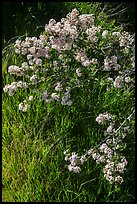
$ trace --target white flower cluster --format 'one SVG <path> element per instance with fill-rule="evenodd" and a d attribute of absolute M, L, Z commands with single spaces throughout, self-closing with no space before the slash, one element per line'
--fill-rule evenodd
<path fill-rule="evenodd" d="M 130 83 L 131 82 L 131 78 L 129 77 L 125 77 L 125 81 L 126 83 Z"/>
<path fill-rule="evenodd" d="M 97 163 L 101 162 L 101 160 L 99 160 L 100 153 L 102 153 L 101 157 L 104 157 L 104 160 L 102 161 L 107 163 L 104 168 L 103 170 L 104 174 L 104 177 L 111 183 L 113 183 L 117 185 L 122 183 L 123 182 L 123 178 L 119 175 L 116 174 L 120 173 L 124 173 L 125 167 L 127 165 L 127 161 L 125 157 L 123 156 L 118 157 L 118 155 L 116 152 L 117 149 L 119 149 L 119 143 L 123 141 L 119 138 L 115 138 L 113 137 L 112 139 L 108 139 L 107 138 L 106 143 L 101 144 L 97 152 L 97 149 L 95 154 L 99 156 L 97 157 L 94 156 L 94 152 L 92 150 L 90 155 L 95 159 Z M 109 134 L 113 132 L 115 134 L 114 123 L 110 123 L 110 126 L 108 127 L 106 132 Z M 125 137 L 128 133 L 129 132 L 125 130 L 129 127 L 125 127 L 127 128 L 124 128 L 124 132 L 125 132 L 122 136 L 122 138 L 126 138 Z M 119 158 L 121 159 L 119 163 L 117 158 Z M 109 147 L 110 145 L 111 147 L 111 148 Z M 98 152 L 99 150 L 99 154 Z"/>
<path fill-rule="evenodd" d="M 70 50 L 72 47 L 72 43 L 73 45 L 74 40 L 78 38 L 78 33 L 77 28 L 76 26 L 71 24 L 71 22 L 67 19 L 62 19 L 62 21 L 61 22 L 57 22 L 53 19 L 52 18 L 49 22 L 49 24 L 45 26 L 46 35 L 48 36 L 50 40 L 50 44 L 52 48 L 58 50 L 58 51 L 65 50 Z M 76 14 L 75 16 L 77 16 Z"/>
<path fill-rule="evenodd" d="M 81 77 L 83 75 L 80 68 L 77 68 L 76 71 L 76 75 L 77 73 L 78 77 Z"/>
<path fill-rule="evenodd" d="M 30 77 L 30 82 L 31 80 L 32 84 L 35 84 L 37 81 L 37 75 L 34 75 Z"/>
<path fill-rule="evenodd" d="M 134 37 L 134 35 L 130 35 L 129 33 L 124 31 L 125 32 L 119 33 L 121 32 L 114 32 L 113 31 L 112 36 L 116 37 L 116 39 L 118 39 L 120 47 L 124 47 L 125 52 L 129 53 L 128 52 L 130 47 L 131 48 L 132 47 L 135 40 Z"/>
<path fill-rule="evenodd" d="M 19 110 L 23 112 L 26 112 L 29 107 L 30 107 L 26 102 L 26 100 L 23 101 L 23 102 L 19 104 Z"/>
<path fill-rule="evenodd" d="M 30 61 L 29 64 L 34 64 L 33 60 L 31 59 L 34 58 L 34 62 L 37 58 L 41 57 L 50 58 L 49 50 L 49 46 L 44 46 L 45 40 L 46 42 L 46 37 L 44 35 L 40 35 L 39 39 L 38 39 L 35 37 L 26 37 L 25 41 L 17 40 L 16 40 L 15 44 L 14 48 L 15 46 L 15 52 L 19 54 L 27 55 L 27 57 Z"/>
<path fill-rule="evenodd" d="M 66 150 L 65 152 L 64 150 L 65 160 L 65 161 L 69 161 L 70 163 L 68 166 L 69 171 L 72 171 L 74 173 L 78 173 L 82 170 L 81 169 L 78 165 L 81 165 L 82 164 L 87 160 L 85 156 L 84 155 L 80 157 L 74 152 L 73 151 L 71 156 L 68 150 Z"/>
<path fill-rule="evenodd" d="M 33 96 L 31 96 L 33 95 L 29 96 L 29 101 L 33 101 Z"/>
<path fill-rule="evenodd" d="M 70 163 L 68 166 L 69 171 L 71 171 L 75 173 L 79 173 L 81 170 L 82 169 L 78 166 L 81 165 L 83 165 L 87 160 L 87 159 L 92 157 L 96 162 L 98 164 L 102 163 L 104 165 L 103 170 L 104 176 L 108 182 L 109 181 L 112 184 L 116 185 L 120 185 L 123 181 L 121 174 L 123 174 L 125 170 L 128 163 L 125 157 L 118 151 L 116 150 L 119 150 L 120 146 L 123 142 L 122 141 L 129 132 L 129 126 L 127 126 L 123 128 L 124 133 L 122 133 L 122 136 L 120 136 L 114 137 L 114 133 L 112 137 L 113 138 L 106 138 L 103 143 L 94 148 L 87 150 L 85 154 L 81 156 L 78 156 L 78 154 L 74 152 L 71 155 L 69 151 L 69 150 L 64 151 L 65 159 L 65 161 L 69 161 Z M 112 116 L 111 116 L 107 114 L 107 118 L 106 116 L 105 119 L 112 119 Z M 114 123 L 111 123 L 110 126 L 112 126 L 114 129 Z"/>
<path fill-rule="evenodd" d="M 17 75 L 18 76 L 23 76 L 25 72 L 26 71 L 27 71 L 29 67 L 28 66 L 27 62 L 23 62 L 22 65 L 22 67 L 19 67 L 15 65 L 12 65 L 8 67 L 8 73 Z"/>
<path fill-rule="evenodd" d="M 109 33 L 108 30 L 104 30 L 102 33 L 102 37 L 106 38 L 107 37 Z"/>
<path fill-rule="evenodd" d="M 66 91 L 61 98 L 56 92 L 55 92 L 51 94 L 51 97 L 49 97 L 49 95 L 46 89 L 42 94 L 42 98 L 48 103 L 52 101 L 53 98 L 55 101 L 60 101 L 62 105 L 66 105 L 71 106 L 73 103 L 71 99 L 70 98 L 70 92 L 69 94 L 70 90 Z M 60 86 L 59 91 L 61 87 L 62 88 L 60 83 L 55 87 L 57 90 L 57 86 L 59 85 Z"/>
<path fill-rule="evenodd" d="M 17 82 L 13 82 L 10 84 L 6 85 L 3 89 L 4 92 L 6 92 L 11 96 L 15 95 L 14 94 L 17 90 L 17 85 L 16 87 Z"/>
<path fill-rule="evenodd" d="M 8 72 L 11 74 L 17 74 L 15 75 L 20 76 L 24 74 L 22 71 L 22 68 L 19 68 L 19 67 L 15 65 L 12 65 L 8 68 Z"/>
<path fill-rule="evenodd" d="M 117 63 L 117 56 L 113 55 L 115 56 L 113 56 L 109 59 L 107 56 L 104 60 L 104 70 L 106 71 L 110 71 L 112 69 L 116 70 L 115 71 L 119 70 L 121 66 L 118 64 Z"/>
<path fill-rule="evenodd" d="M 85 14 L 79 15 L 79 11 L 78 13 L 77 9 L 74 9 L 68 14 L 67 14 L 66 18 L 62 18 L 61 21 L 56 23 L 57 22 L 53 19 L 50 19 L 49 24 L 45 26 L 46 35 L 49 37 L 51 47 L 59 51 L 64 50 L 71 50 L 74 40 L 77 40 L 80 31 L 83 30 L 83 31 L 88 28 L 92 25 L 94 24 L 94 18 L 95 18 L 93 14 Z M 94 38 L 96 33 L 97 28 L 92 28 L 93 31 L 94 29 Z"/>
<path fill-rule="evenodd" d="M 107 113 L 102 113 L 104 114 L 99 114 L 99 115 L 96 119 L 96 121 L 100 124 L 102 124 L 108 120 L 108 121 L 112 120 L 112 115 Z"/>
<path fill-rule="evenodd" d="M 97 64 L 98 60 L 96 58 L 92 58 L 91 63 L 93 64 Z"/>
<path fill-rule="evenodd" d="M 89 28 L 86 30 L 86 34 L 88 35 L 88 39 L 93 42 L 97 42 L 98 40 L 98 36 L 97 38 L 96 34 L 101 31 L 101 26 L 96 27 L 94 24 L 93 26 Z"/>
<path fill-rule="evenodd" d="M 125 157 L 126 156 L 121 156 L 120 158 L 120 162 L 116 162 L 115 160 L 115 162 L 111 160 L 108 160 L 106 161 L 107 163 L 103 169 L 104 175 L 104 176 L 106 179 L 107 180 L 112 184 L 113 182 L 116 185 L 118 185 L 122 183 L 123 181 L 123 180 L 122 176 L 118 175 L 118 173 L 124 173 L 125 168 L 128 162 L 127 161 Z"/>
<path fill-rule="evenodd" d="M 114 84 L 112 85 L 116 88 L 123 88 L 124 86 L 124 80 L 126 84 L 129 84 L 131 82 L 131 78 L 129 76 L 125 77 L 121 76 L 117 76 L 113 81 L 113 78 L 109 77 L 106 79 L 111 82 L 111 85 Z M 108 91 L 110 88 L 111 87 L 107 87 Z"/>
<path fill-rule="evenodd" d="M 134 36 L 130 35 L 128 32 L 125 32 L 121 33 L 121 34 L 119 38 L 120 43 L 120 47 L 124 47 L 128 48 L 132 47 L 134 40 Z"/>
<path fill-rule="evenodd" d="M 98 164 L 102 163 L 106 165 L 104 166 L 103 170 L 104 176 L 111 184 L 113 183 L 117 185 L 121 184 L 123 181 L 123 179 L 121 175 L 117 175 L 120 173 L 120 174 L 124 173 L 125 168 L 128 162 L 127 161 L 125 157 L 126 156 L 119 156 L 118 158 L 118 155 L 115 150 L 118 148 L 115 148 L 116 144 L 122 140 L 117 140 L 117 143 L 116 143 L 114 138 L 112 139 L 107 139 L 106 143 L 102 143 L 99 147 L 98 149 L 93 148 L 89 149 L 85 155 L 79 156 L 74 151 L 70 156 L 69 150 L 64 151 L 65 159 L 65 161 L 69 161 L 70 163 L 68 166 L 69 171 L 71 171 L 75 173 L 79 173 L 81 170 L 82 169 L 78 166 L 81 165 L 83 165 L 87 160 L 86 156 L 89 156 L 93 158 L 96 162 Z M 112 148 L 109 147 L 110 143 L 112 147 Z"/>
<path fill-rule="evenodd" d="M 18 88 L 28 88 L 28 87 L 27 83 L 22 81 L 18 81 L 16 85 Z"/>
<path fill-rule="evenodd" d="M 44 91 L 43 91 L 42 95 L 43 101 L 44 99 L 47 103 L 51 102 L 51 98 L 49 98 L 49 96 L 47 92 L 47 90 L 46 90 Z"/>
<path fill-rule="evenodd" d="M 85 30 L 92 26 L 93 24 L 94 26 L 94 22 L 95 18 L 93 14 L 83 14 L 79 16 L 79 27 Z"/>
<path fill-rule="evenodd" d="M 65 92 L 62 98 L 61 103 L 62 105 L 66 105 L 71 106 L 73 102 L 72 101 L 70 98 L 70 94 L 68 90 L 67 92 Z"/>
<path fill-rule="evenodd" d="M 62 86 L 61 82 L 58 82 L 56 85 L 55 90 L 57 91 L 61 91 L 62 90 Z"/>
<path fill-rule="evenodd" d="M 6 85 L 3 89 L 4 92 L 6 92 L 11 96 L 15 95 L 14 94 L 18 89 L 19 88 L 28 88 L 28 86 L 26 82 L 20 81 L 18 82 L 13 82 L 10 84 Z"/>
<path fill-rule="evenodd" d="M 90 60 L 88 59 L 86 55 L 82 49 L 80 49 L 76 51 L 76 54 L 75 59 L 80 62 L 81 62 L 82 65 L 87 67 L 88 66 L 91 64 Z"/>
<path fill-rule="evenodd" d="M 123 81 L 123 77 L 121 76 L 117 76 L 114 81 L 114 87 L 117 88 L 122 88 L 124 86 Z"/>
<path fill-rule="evenodd" d="M 52 93 L 52 95 L 51 95 L 53 99 L 59 101 L 59 95 L 58 97 L 57 93 Z"/>
<path fill-rule="evenodd" d="M 65 21 L 66 19 L 71 23 L 69 24 L 77 26 L 77 27 L 81 32 L 81 30 L 85 30 L 94 24 L 94 20 L 95 18 L 93 14 L 85 14 L 79 15 L 79 13 L 77 9 L 74 9 L 69 13 L 67 15 L 65 20 L 63 17 L 62 21 Z"/>

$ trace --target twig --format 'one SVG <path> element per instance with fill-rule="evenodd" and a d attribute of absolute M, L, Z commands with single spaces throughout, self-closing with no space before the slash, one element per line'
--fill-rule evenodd
<path fill-rule="evenodd" d="M 135 112 L 135 109 L 130 116 L 124 120 L 124 121 L 116 131 L 111 135 L 110 135 L 104 139 L 101 143 L 96 146 L 97 148 L 99 146 L 105 141 L 113 135 L 115 135 L 121 128 L 125 123 L 127 120 L 131 120 L 130 119 Z"/>
<path fill-rule="evenodd" d="M 127 120 L 131 120 L 130 119 L 135 112 L 135 109 L 130 116 L 124 120 L 124 121 L 121 125 L 114 133 L 115 134 L 118 132 Z"/>
<path fill-rule="evenodd" d="M 4 54 L 5 50 L 10 46 L 14 44 L 15 43 L 9 44 L 12 40 L 17 38 L 18 39 L 22 38 L 23 37 L 27 35 L 23 35 L 21 36 L 16 36 L 12 38 L 7 42 L 7 46 L 4 47 L 2 51 L 2 54 Z"/>
<path fill-rule="evenodd" d="M 128 8 L 125 8 L 121 10 L 116 13 L 108 15 L 108 19 L 109 18 L 113 16 L 118 15 L 120 12 L 120 14 L 125 10 Z"/>
<path fill-rule="evenodd" d="M 123 5 L 123 3 L 122 3 L 115 8 L 111 10 L 109 10 L 110 13 L 112 13 L 118 9 L 119 7 Z M 112 12 L 110 12 L 110 11 L 111 11 Z"/>

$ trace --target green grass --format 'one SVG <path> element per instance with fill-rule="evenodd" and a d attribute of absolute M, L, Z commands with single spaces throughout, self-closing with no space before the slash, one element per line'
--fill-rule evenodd
<path fill-rule="evenodd" d="M 2 193 L 3 201 L 14 202 L 102 202 L 131 202 L 135 201 L 135 174 L 135 154 L 135 146 L 134 142 L 135 128 L 134 117 L 129 122 L 131 129 L 130 133 L 124 141 L 127 145 L 124 154 L 129 162 L 124 176 L 124 181 L 121 186 L 117 187 L 110 184 L 104 178 L 101 165 L 96 164 L 93 159 L 89 159 L 82 168 L 81 174 L 74 174 L 68 171 L 66 161 L 65 163 L 63 152 L 67 149 L 77 152 L 81 155 L 88 149 L 96 144 L 99 144 L 104 138 L 102 127 L 95 121 L 98 114 L 107 111 L 116 117 L 116 121 L 120 125 L 131 113 L 134 106 L 134 93 L 126 90 L 116 90 L 113 88 L 106 92 L 106 84 L 99 84 L 103 77 L 101 76 L 96 80 L 92 80 L 90 86 L 92 90 L 88 91 L 85 85 L 81 91 L 75 90 L 73 94 L 75 101 L 74 105 L 69 107 L 63 106 L 56 103 L 52 104 L 47 104 L 38 99 L 26 113 L 21 113 L 18 109 L 18 105 L 21 101 L 17 94 L 11 97 L 4 93 L 2 97 L 2 185 L 3 183 Z M 9 46 L 3 55 L 2 68 L 3 82 L 3 86 L 11 82 L 8 74 L 7 76 L 7 67 L 13 63 L 20 61 Z M 86 7 L 84 3 L 74 3 L 68 2 L 70 10 L 76 6 L 82 13 L 89 13 L 94 11 L 96 15 L 100 8 L 98 3 L 92 7 L 89 3 Z M 25 98 L 26 92 L 20 92 L 20 97 Z M 107 21 L 102 21 L 102 26 L 106 27 Z M 108 28 L 114 27 L 112 22 Z M 101 14 L 105 18 L 105 14 Z M 22 29 L 25 31 L 25 27 Z"/>

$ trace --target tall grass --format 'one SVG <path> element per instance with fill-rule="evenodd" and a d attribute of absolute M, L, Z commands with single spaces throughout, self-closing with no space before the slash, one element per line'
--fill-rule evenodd
<path fill-rule="evenodd" d="M 102 127 L 97 124 L 96 118 L 100 112 L 109 112 L 113 115 L 117 116 L 117 123 L 120 125 L 127 116 L 131 113 L 134 106 L 134 91 L 123 90 L 119 89 L 116 91 L 113 87 L 106 92 L 106 86 L 103 82 L 104 76 L 100 75 L 97 79 L 93 77 L 89 84 L 90 90 L 87 89 L 87 84 L 84 85 L 81 90 L 76 89 L 72 94 L 75 99 L 74 105 L 69 107 L 59 105 L 58 103 L 46 104 L 38 98 L 36 93 L 37 99 L 26 113 L 21 113 L 18 109 L 18 105 L 26 96 L 26 92 L 21 92 L 17 95 L 11 97 L 3 93 L 2 102 L 2 182 L 3 186 L 2 191 L 3 201 L 14 202 L 131 202 L 135 201 L 135 183 L 134 181 L 135 177 L 134 173 L 135 163 L 135 143 L 134 145 L 135 126 L 134 117 L 129 122 L 131 132 L 125 139 L 126 147 L 123 151 L 128 161 L 128 165 L 124 177 L 124 181 L 121 185 L 117 187 L 108 183 L 104 177 L 102 170 L 102 166 L 97 164 L 90 158 L 82 168 L 81 173 L 77 174 L 68 171 L 66 161 L 65 163 L 63 153 L 66 148 L 82 154 L 89 148 L 100 143 L 104 138 Z M 57 8 L 52 5 L 52 12 L 50 17 L 60 18 L 64 16 L 75 7 L 82 13 L 95 13 L 96 16 L 100 15 L 98 23 L 110 30 L 115 28 L 114 20 L 108 24 L 107 20 L 107 16 L 102 10 L 99 3 L 77 3 L 68 2 L 63 4 L 61 16 L 54 12 Z M 14 53 L 12 45 L 10 45 L 3 52 L 2 66 L 3 86 L 9 83 L 11 79 L 7 73 L 7 67 L 20 61 L 22 59 Z M 19 32 L 19 35 L 25 34 L 25 31 L 33 35 L 30 31 L 34 27 L 32 23 L 26 25 L 23 23 L 22 31 Z M 40 12 L 43 8 L 43 3 L 37 3 Z M 46 3 L 47 11 L 51 4 Z M 28 8 L 32 9 L 32 3 Z M 16 25 L 18 30 L 17 23 L 20 24 L 17 20 Z"/>

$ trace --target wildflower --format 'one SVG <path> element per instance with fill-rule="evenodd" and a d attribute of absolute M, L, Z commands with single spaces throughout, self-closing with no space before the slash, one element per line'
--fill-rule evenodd
<path fill-rule="evenodd" d="M 73 151 L 72 155 L 69 160 L 70 160 L 71 164 L 71 165 L 76 166 L 78 162 L 78 155 L 74 152 Z"/>
<path fill-rule="evenodd" d="M 91 63 L 93 64 L 97 64 L 97 60 L 98 61 L 96 58 L 92 58 Z"/>
<path fill-rule="evenodd" d="M 69 99 L 65 104 L 66 105 L 71 106 L 73 104 L 72 100 Z"/>
<path fill-rule="evenodd" d="M 112 118 L 113 117 L 109 114 L 108 113 L 104 114 L 99 114 L 99 115 L 96 119 L 96 120 L 99 124 L 103 124 L 106 120 L 111 120 Z"/>
<path fill-rule="evenodd" d="M 104 152 L 104 149 L 108 147 L 106 143 L 104 143 L 99 147 L 101 148 L 99 148 L 101 152 Z"/>
<path fill-rule="evenodd" d="M 73 102 L 72 101 L 70 98 L 70 95 L 68 90 L 65 94 L 64 92 L 64 96 L 62 98 L 61 104 L 63 105 L 67 105 L 71 106 Z"/>
<path fill-rule="evenodd" d="M 36 53 L 36 47 L 33 47 L 29 48 L 30 53 L 33 55 Z"/>
<path fill-rule="evenodd" d="M 81 16 L 80 14 L 78 21 L 79 19 L 79 25 L 83 30 L 84 28 L 84 30 L 88 28 L 92 25 L 94 25 L 94 20 L 95 18 L 93 14 L 82 14 Z"/>
<path fill-rule="evenodd" d="M 122 88 L 123 86 L 123 82 L 122 84 L 123 80 L 122 82 L 123 78 L 124 77 L 118 76 L 117 77 L 114 82 L 114 87 L 117 88 Z"/>
<path fill-rule="evenodd" d="M 23 71 L 27 71 L 29 67 L 27 62 L 23 62 L 21 68 L 22 66 Z"/>
<path fill-rule="evenodd" d="M 92 155 L 93 149 L 92 148 L 88 150 L 87 154 L 90 156 Z"/>
<path fill-rule="evenodd" d="M 131 79 L 130 77 L 125 77 L 125 81 L 126 83 L 130 83 Z"/>
<path fill-rule="evenodd" d="M 80 61 L 82 65 L 85 66 L 89 66 L 91 62 L 90 61 L 87 57 L 83 50 L 82 49 L 78 49 L 76 52 L 76 54 L 75 59 L 79 61 L 79 63 Z"/>
<path fill-rule="evenodd" d="M 110 123 L 109 127 L 107 129 L 107 133 L 112 133 L 114 130 L 114 123 Z"/>
<path fill-rule="evenodd" d="M 78 76 L 79 77 L 83 76 L 82 75 L 82 73 L 79 67 L 77 70 L 76 68 L 76 73 Z"/>
<path fill-rule="evenodd" d="M 8 67 L 8 71 L 10 74 L 14 74 L 18 76 L 22 76 L 24 74 L 23 69 L 18 67 L 19 66 L 13 65 L 12 65 Z"/>
<path fill-rule="evenodd" d="M 23 101 L 23 102 L 19 104 L 19 110 L 23 111 L 21 112 L 26 112 L 29 106 L 30 105 L 26 104 L 26 100 Z"/>
<path fill-rule="evenodd" d="M 132 56 L 131 59 L 132 64 L 131 64 L 134 69 L 135 67 L 135 56 Z"/>
<path fill-rule="evenodd" d="M 62 90 L 62 86 L 60 82 L 58 82 L 55 88 L 56 91 L 61 91 Z"/>
<path fill-rule="evenodd" d="M 108 76 L 107 80 L 113 82 L 113 78 L 109 77 Z"/>
<path fill-rule="evenodd" d="M 37 76 L 35 75 L 33 75 L 30 79 L 31 82 L 34 83 L 37 81 Z"/>
<path fill-rule="evenodd" d="M 88 60 L 82 61 L 82 65 L 86 67 L 90 65 L 91 62 L 87 59 Z"/>
<path fill-rule="evenodd" d="M 116 169 L 118 171 L 121 173 L 125 172 L 124 171 L 125 165 L 124 161 L 123 163 L 118 163 Z"/>
<path fill-rule="evenodd" d="M 131 47 L 134 41 L 134 36 L 130 35 L 128 32 L 124 32 L 120 35 L 119 39 L 120 47 L 124 47 L 128 48 Z"/>
<path fill-rule="evenodd" d="M 64 151 L 64 155 L 67 155 L 69 151 L 69 149 L 68 149 Z"/>
<path fill-rule="evenodd" d="M 18 88 L 28 88 L 28 87 L 27 83 L 22 81 L 18 81 L 16 85 Z"/>
<path fill-rule="evenodd" d="M 102 34 L 102 37 L 106 38 L 108 35 L 108 30 L 104 30 Z"/>
<path fill-rule="evenodd" d="M 107 139 L 106 142 L 107 144 L 111 144 L 112 143 L 112 139 Z"/>
<path fill-rule="evenodd" d="M 95 161 L 98 163 L 104 163 L 106 160 L 105 156 L 101 156 Z"/>
<path fill-rule="evenodd" d="M 117 58 L 115 55 L 110 58 L 110 60 L 107 56 L 104 60 L 104 70 L 106 71 L 110 71 L 112 69 L 116 70 L 115 71 L 119 70 L 121 66 L 118 64 L 117 63 Z"/>
<path fill-rule="evenodd" d="M 104 149 L 104 152 L 108 158 L 111 158 L 113 154 L 113 151 L 109 148 L 108 147 Z"/>
<path fill-rule="evenodd" d="M 43 91 L 42 96 L 42 97 L 48 104 L 51 100 L 48 95 L 47 91 L 45 91 L 47 90 Z"/>
<path fill-rule="evenodd" d="M 121 33 L 119 32 L 114 32 L 113 31 L 112 36 L 119 37 L 121 36 Z"/>
<path fill-rule="evenodd" d="M 33 100 L 33 96 L 31 96 L 33 95 L 29 96 L 29 101 L 32 101 Z"/>
<path fill-rule="evenodd" d="M 98 36 L 97 38 L 96 33 L 100 32 L 101 30 L 101 26 L 95 27 L 97 26 L 92 25 L 92 27 L 91 27 L 86 30 L 86 34 L 88 35 L 88 39 L 93 42 L 97 42 L 98 40 Z"/>
<path fill-rule="evenodd" d="M 56 93 L 52 93 L 52 95 L 51 95 L 53 99 L 59 101 L 59 97 Z"/>
<path fill-rule="evenodd" d="M 81 164 L 83 164 L 86 160 L 87 162 L 87 157 L 86 159 L 85 155 L 82 155 L 80 159 Z"/>
<path fill-rule="evenodd" d="M 6 92 L 11 96 L 15 95 L 14 94 L 17 90 L 17 82 L 13 82 L 10 84 L 6 85 L 3 89 L 4 92 Z"/>
<path fill-rule="evenodd" d="M 75 173 L 79 173 L 81 169 L 79 168 L 81 167 L 76 166 L 72 166 L 71 164 L 69 165 L 68 166 L 69 171 L 71 171 Z"/>
<path fill-rule="evenodd" d="M 106 174 L 105 176 L 107 181 L 108 180 L 111 184 L 114 182 L 114 177 L 110 175 Z"/>
<path fill-rule="evenodd" d="M 119 176 L 115 177 L 115 183 L 117 184 L 121 184 L 123 182 L 123 178 L 122 177 L 118 175 Z"/>
<path fill-rule="evenodd" d="M 52 26 L 56 24 L 56 20 L 54 19 L 50 19 L 49 21 L 49 25 Z"/>
<path fill-rule="evenodd" d="M 42 60 L 40 59 L 36 59 L 35 63 L 37 66 L 41 66 L 42 64 Z"/>
<path fill-rule="evenodd" d="M 110 71 L 111 69 L 111 67 L 109 63 L 108 58 L 107 57 L 105 60 L 104 58 L 104 70 L 106 71 Z"/>
<path fill-rule="evenodd" d="M 100 156 L 98 153 L 94 152 L 93 151 L 92 156 L 94 160 L 98 160 Z"/>

